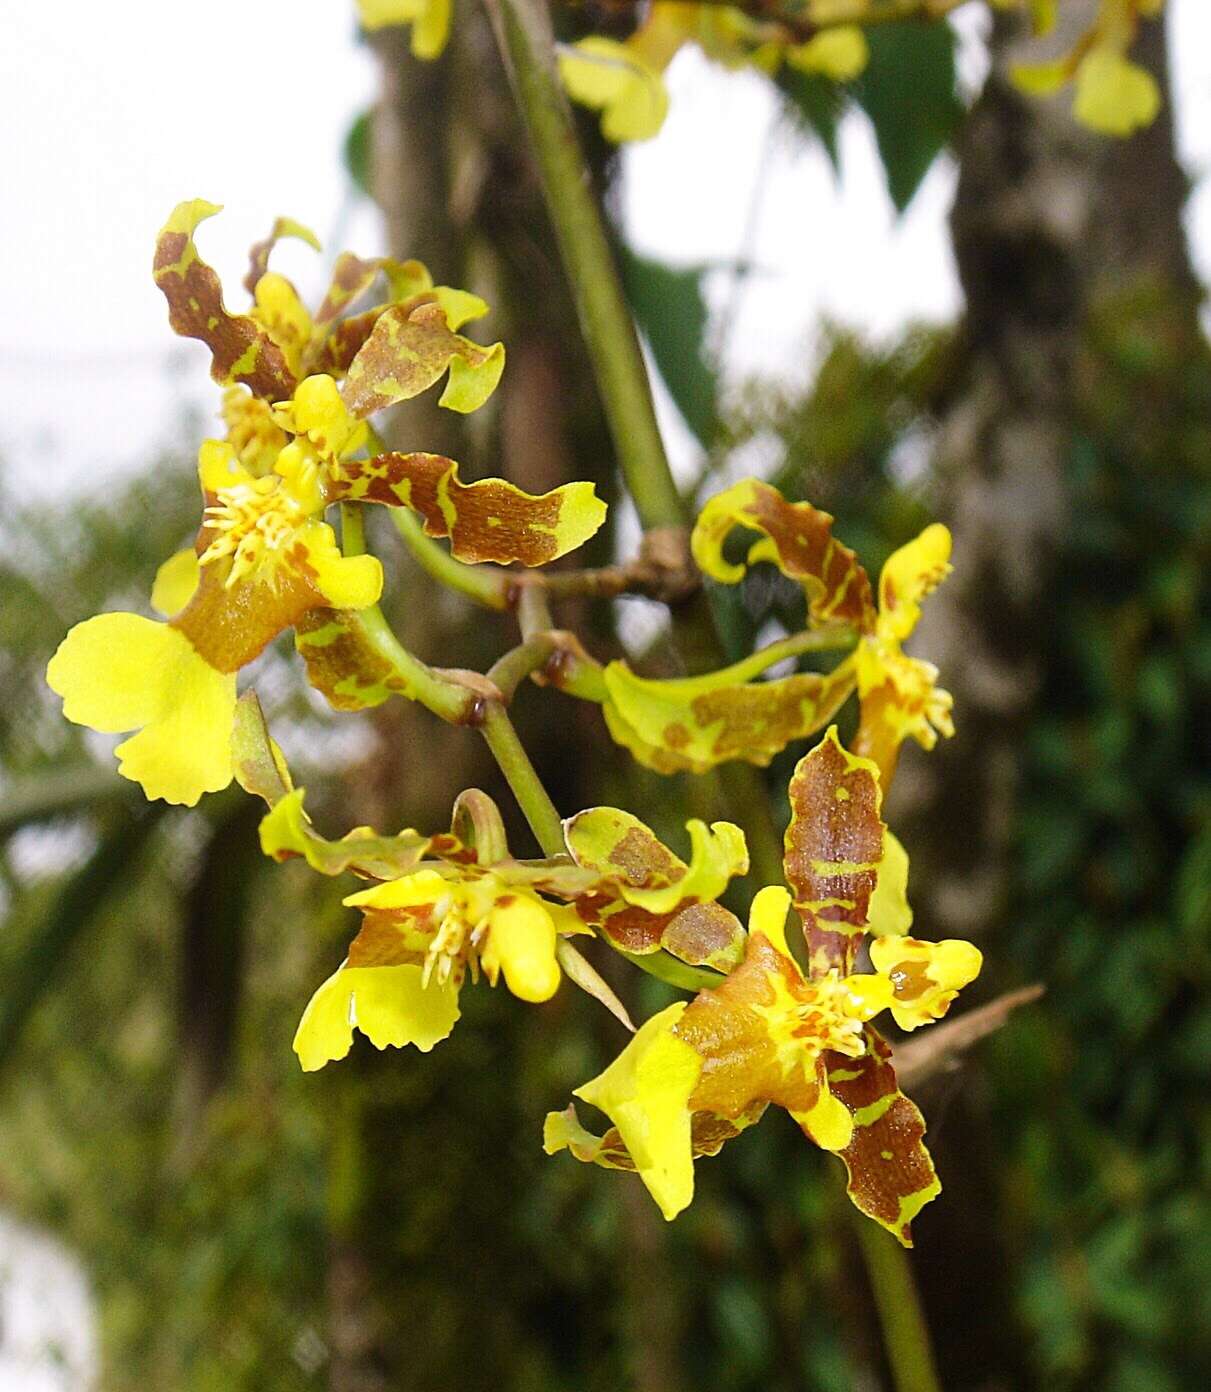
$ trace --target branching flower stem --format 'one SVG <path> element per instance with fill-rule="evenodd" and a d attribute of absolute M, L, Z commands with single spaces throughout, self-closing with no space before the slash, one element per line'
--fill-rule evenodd
<path fill-rule="evenodd" d="M 391 519 L 414 560 L 434 580 L 486 607 L 501 611 L 509 609 L 513 582 L 507 571 L 491 565 L 472 566 L 458 560 L 423 531 L 423 524 L 409 508 L 394 508 L 390 509 Z"/>
<path fill-rule="evenodd" d="M 565 855 L 566 851 L 561 818 L 519 738 L 503 703 L 490 701 L 480 727 L 489 749 L 495 759 L 544 854 L 553 857 Z"/>
<path fill-rule="evenodd" d="M 538 166 L 549 209 L 620 466 L 645 529 L 684 523 L 682 501 L 666 461 L 649 385 L 632 320 L 557 73 L 553 32 L 544 0 L 489 0 L 489 7 Z"/>
<path fill-rule="evenodd" d="M 645 529 L 685 524 L 683 505 L 664 451 L 637 337 L 556 70 L 554 38 L 544 0 L 486 0 L 530 138 L 622 472 Z M 875 1254 L 864 1237 L 863 1247 L 898 1392 L 940 1392 L 926 1327 L 905 1254 L 888 1242 Z M 750 769 L 727 765 L 720 777 L 732 808 L 748 830 L 754 870 L 760 883 L 779 884 L 782 851 L 763 786 Z M 700 604 L 686 636 L 692 649 L 715 654 L 714 666 L 724 658 L 704 605 Z"/>
<path fill-rule="evenodd" d="M 890 1235 L 851 1208 L 855 1228 L 883 1333 L 887 1355 L 896 1392 L 942 1392 L 928 1330 L 908 1254 Z"/>
<path fill-rule="evenodd" d="M 486 0 L 530 139 L 622 474 L 645 529 L 684 526 L 688 518 L 658 430 L 651 391 L 636 332 L 556 67 L 554 37 L 544 0 Z M 763 784 L 753 770 L 736 764 L 721 771 L 720 780 L 731 811 L 745 823 L 755 872 L 765 884 L 779 882 L 782 849 Z M 702 659 L 704 666 L 721 666 L 727 660 L 702 597 L 687 609 L 681 631 L 683 645 Z"/>

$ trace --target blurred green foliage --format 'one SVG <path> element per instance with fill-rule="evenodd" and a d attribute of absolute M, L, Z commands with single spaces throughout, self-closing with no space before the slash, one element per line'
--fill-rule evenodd
<path fill-rule="evenodd" d="M 1016 1237 L 1018 1316 L 1031 1336 L 1039 1374 L 1054 1386 L 1165 1391 L 1205 1386 L 1211 1374 L 1211 1121 L 1206 1104 L 1211 1062 L 1211 353 L 1172 334 L 1164 295 L 1144 284 L 1100 306 L 1092 322 L 1080 428 L 1068 469 L 1069 526 L 1051 608 L 1041 627 L 1048 665 L 1024 757 L 1025 782 L 1018 817 L 1018 889 L 1003 949 L 1024 972 L 1048 980 L 1049 1006 L 994 1043 L 994 1119 L 1004 1156 L 1004 1227 Z"/>

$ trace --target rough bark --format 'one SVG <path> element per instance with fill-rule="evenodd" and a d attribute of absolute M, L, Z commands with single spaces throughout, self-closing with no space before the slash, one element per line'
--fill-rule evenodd
<path fill-rule="evenodd" d="M 957 735 L 926 758 L 907 752 L 892 797 L 890 820 L 902 831 L 913 860 L 916 926 L 923 936 L 995 940 L 1009 908 L 1020 753 L 1028 721 L 1036 714 L 1049 622 L 1049 592 L 1070 515 L 1065 476 L 1078 422 L 1089 327 L 1105 304 L 1141 286 L 1159 287 L 1172 310 L 1166 333 L 1195 335 L 1198 292 L 1188 258 L 1181 216 L 1188 185 L 1174 154 L 1163 29 L 1145 24 L 1135 56 L 1150 66 L 1167 92 L 1164 113 L 1155 125 L 1125 142 L 1096 136 L 1072 122 L 1070 93 L 1043 102 L 1020 95 L 1004 76 L 1022 41 L 1008 20 L 995 28 L 993 72 L 960 138 L 960 180 L 950 225 L 967 307 L 959 354 L 965 371 L 942 420 L 937 449 L 938 511 L 955 532 L 954 574 L 930 601 L 918 640 L 954 693 Z M 926 1085 L 921 1096 L 950 1198 L 930 1220 L 927 1241 L 940 1260 L 922 1270 L 942 1363 L 953 1386 L 1010 1387 L 1026 1378 L 1002 1280 L 1015 1235 L 996 1230 L 995 1187 L 997 1170 L 977 1080 Z M 1074 29 L 1091 19 L 1095 0 L 1073 0 L 1061 10 Z M 984 1330 L 975 1342 L 954 1331 Z"/>
<path fill-rule="evenodd" d="M 1016 750 L 1038 686 L 1040 638 L 1046 627 L 1047 594 L 1067 512 L 1063 472 L 1073 436 L 1085 329 L 1100 300 L 1134 282 L 1161 281 L 1194 332 L 1197 297 L 1180 215 L 1189 184 L 1176 159 L 1168 99 L 1158 123 L 1126 141 L 1109 140 L 1079 127 L 1071 118 L 1069 93 L 1044 102 L 1020 94 L 1005 77 L 1009 64 L 1022 56 L 1022 36 L 1008 18 L 995 27 L 993 71 L 959 141 L 960 180 L 951 219 L 954 249 L 967 304 L 963 329 L 965 374 L 942 423 L 937 448 L 939 511 L 955 532 L 955 572 L 928 605 L 918 644 L 939 665 L 954 696 L 959 735 L 928 758 L 905 758 L 893 796 L 892 815 L 905 829 L 917 866 L 919 925 L 928 936 L 984 937 L 1004 911 L 1014 810 Z M 1151 67 L 1167 92 L 1167 65 L 1162 25 L 1143 25 L 1136 56 Z M 1062 11 L 1075 32 L 1092 17 L 1095 0 L 1073 0 Z"/>

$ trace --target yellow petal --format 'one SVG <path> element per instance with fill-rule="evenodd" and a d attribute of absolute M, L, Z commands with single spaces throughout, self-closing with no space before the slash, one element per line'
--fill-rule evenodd
<path fill-rule="evenodd" d="M 976 978 L 982 966 L 982 954 L 974 945 L 963 940 L 927 942 L 900 935 L 877 938 L 870 945 L 871 960 L 877 971 L 891 982 L 895 994 L 889 1005 L 900 1028 L 911 1030 L 939 1019 L 946 1013 L 960 989 Z"/>
<path fill-rule="evenodd" d="M 234 448 L 226 441 L 207 439 L 199 447 L 198 464 L 199 481 L 203 492 L 214 493 L 240 485 L 251 486 L 255 483 L 255 476 L 247 470 L 237 457 Z"/>
<path fill-rule="evenodd" d="M 559 50 L 559 71 L 564 87 L 574 101 L 602 112 L 602 131 L 606 138 L 616 143 L 645 140 L 655 135 L 662 126 L 668 110 L 668 95 L 659 71 L 649 65 L 632 47 L 603 36 L 592 35 Z"/>
<path fill-rule="evenodd" d="M 945 526 L 935 523 L 926 528 L 918 537 L 895 552 L 884 565 L 879 582 L 879 611 L 877 634 L 884 640 L 902 641 L 913 631 L 920 617 L 920 601 L 934 590 L 950 572 L 951 534 Z"/>
<path fill-rule="evenodd" d="M 388 910 L 436 902 L 450 892 L 451 882 L 434 870 L 423 870 L 394 879 L 389 880 L 348 896 L 342 901 L 346 906 Z"/>
<path fill-rule="evenodd" d="M 791 901 L 790 893 L 780 886 L 771 886 L 762 889 L 754 898 L 750 907 L 748 931 L 750 935 L 761 933 L 783 956 L 791 957 L 785 934 L 785 924 Z"/>
<path fill-rule="evenodd" d="M 1160 109 L 1161 97 L 1159 87 L 1150 73 L 1109 48 L 1099 46 L 1081 61 L 1076 74 L 1076 89 L 1073 112 L 1077 120 L 1099 133 L 1122 137 L 1129 136 L 1138 128 L 1151 124 Z"/>
<path fill-rule="evenodd" d="M 823 1149 L 833 1152 L 844 1150 L 850 1144 L 854 1128 L 853 1118 L 847 1108 L 835 1097 L 824 1082 L 814 1104 L 806 1111 L 791 1114 L 814 1142 Z"/>
<path fill-rule="evenodd" d="M 434 298 L 444 312 L 448 327 L 455 332 L 471 320 L 483 317 L 489 310 L 487 303 L 479 296 L 459 289 L 443 286 L 436 286 L 432 291 Z"/>
<path fill-rule="evenodd" d="M 136 615 L 114 612 L 90 619 L 69 631 L 47 668 L 47 682 L 64 700 L 64 715 L 72 721 L 108 733 L 143 728 L 116 748 L 120 774 L 141 784 L 148 797 L 191 806 L 206 792 L 224 789 L 232 778 L 231 738 L 235 705 L 235 677 L 210 668 L 178 629 Z"/>
<path fill-rule="evenodd" d="M 687 1007 L 680 1001 L 649 1019 L 617 1058 L 605 1071 L 573 1093 L 607 1114 L 617 1128 L 642 1179 L 668 1221 L 689 1205 L 694 1191 L 690 1101 L 703 1067 L 700 1055 L 671 1031 Z"/>
<path fill-rule="evenodd" d="M 867 932 L 876 937 L 907 934 L 913 920 L 913 912 L 907 901 L 907 888 L 909 861 L 904 847 L 890 830 L 885 829 L 883 855 L 879 868 L 877 884 L 869 902 Z"/>
<path fill-rule="evenodd" d="M 855 25 L 843 25 L 823 31 L 804 44 L 793 46 L 786 51 L 786 60 L 791 66 L 808 73 L 820 73 L 838 82 L 850 81 L 864 71 L 869 61 L 869 49 L 863 30 Z"/>
<path fill-rule="evenodd" d="M 382 593 L 383 575 L 381 563 L 373 556 L 344 557 L 341 552 L 331 528 L 325 523 L 313 520 L 298 529 L 295 542 L 305 550 L 307 561 L 313 572 L 313 583 L 323 597 L 336 610 L 360 610 L 376 604 Z"/>
<path fill-rule="evenodd" d="M 496 904 L 489 915 L 488 935 L 481 957 L 486 976 L 493 981 L 502 968 L 509 990 L 520 999 L 532 1002 L 542 1002 L 553 996 L 559 985 L 561 974 L 556 958 L 556 926 L 551 916 L 536 898 L 518 891 L 509 903 Z"/>
<path fill-rule="evenodd" d="M 295 434 L 306 436 L 322 456 L 333 457 L 352 452 L 366 443 L 368 427 L 349 413 L 333 378 L 326 374 L 315 374 L 303 380 L 295 390 L 290 401 L 279 404 L 274 410 L 274 418 L 281 425 Z"/>
<path fill-rule="evenodd" d="M 177 552 L 161 565 L 157 571 L 151 594 L 151 606 L 166 619 L 186 608 L 197 587 L 199 578 L 199 565 L 196 551 L 190 547 Z"/>
<path fill-rule="evenodd" d="M 255 307 L 249 316 L 260 324 L 282 351 L 292 372 L 298 374 L 303 349 L 309 344 L 312 333 L 311 316 L 290 281 L 276 272 L 266 272 L 257 282 L 254 294 Z"/>
<path fill-rule="evenodd" d="M 384 967 L 340 968 L 315 992 L 300 1021 L 293 1046 L 304 1070 L 314 1071 L 349 1054 L 355 1027 L 380 1050 L 412 1044 L 425 1053 L 448 1036 L 459 1016 L 458 987 L 451 982 L 422 984 L 422 969 L 419 965 L 405 964 Z"/>

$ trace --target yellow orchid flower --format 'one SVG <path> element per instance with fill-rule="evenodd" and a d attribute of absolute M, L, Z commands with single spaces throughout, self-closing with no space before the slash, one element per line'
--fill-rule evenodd
<path fill-rule="evenodd" d="M 954 732 L 951 694 L 937 686 L 938 670 L 932 663 L 904 655 L 901 644 L 914 631 L 921 614 L 920 602 L 950 573 L 951 535 L 942 524 L 933 524 L 887 559 L 880 576 L 878 614 L 872 629 L 862 636 L 854 655 L 858 691 L 862 706 L 861 730 L 856 747 L 879 764 L 886 784 L 903 740 L 911 736 L 926 749 L 934 748 L 939 734 L 950 738 Z"/>
<path fill-rule="evenodd" d="M 434 59 L 441 54 L 447 43 L 451 24 L 452 0 L 357 0 L 358 15 L 362 27 L 370 31 L 386 27 L 407 24 L 412 25 L 411 50 L 415 57 L 426 60 Z"/>
<path fill-rule="evenodd" d="M 820 73 L 838 82 L 851 81 L 865 69 L 870 54 L 863 31 L 855 24 L 833 25 L 804 42 L 797 42 L 791 29 L 775 20 L 755 17 L 734 6 L 666 0 L 655 0 L 638 29 L 623 42 L 595 34 L 560 48 L 558 57 L 561 79 L 572 100 L 602 112 L 602 133 L 615 143 L 646 140 L 658 133 L 667 115 L 669 100 L 663 76 L 676 53 L 687 43 L 694 42 L 711 60 L 733 70 L 748 66 L 774 75 L 784 61 L 801 71 Z"/>
<path fill-rule="evenodd" d="M 741 746 L 749 734 L 759 763 L 786 743 L 824 725 L 856 685 L 863 711 L 857 749 L 876 760 L 887 780 L 903 740 L 911 736 L 929 750 L 940 735 L 953 735 L 952 696 L 936 685 L 938 672 L 931 663 L 905 655 L 901 647 L 920 619 L 922 601 L 950 572 L 951 533 L 935 523 L 889 558 L 881 573 L 877 608 L 868 576 L 854 553 L 832 536 L 833 517 L 809 504 L 788 502 L 773 485 L 745 479 L 708 500 L 698 516 L 690 542 L 695 561 L 706 574 L 727 585 L 740 582 L 749 566 L 768 560 L 804 588 L 809 629 L 845 624 L 857 633 L 856 650 L 825 677 L 808 673 L 781 680 L 802 687 L 786 693 L 795 703 L 789 711 L 781 710 L 776 682 L 733 689 L 726 704 L 709 686 L 725 673 L 686 682 L 643 682 L 624 671 L 606 669 L 605 680 L 614 708 L 606 708 L 613 735 L 654 768 L 703 767 L 704 734 L 720 752 Z M 727 559 L 724 546 L 736 527 L 758 533 L 741 562 Z M 689 763 L 682 748 L 697 756 Z"/>
<path fill-rule="evenodd" d="M 647 140 L 659 132 L 667 115 L 668 95 L 660 69 L 653 66 L 630 45 L 603 36 L 591 35 L 572 45 L 562 46 L 558 54 L 559 74 L 565 89 L 575 102 L 602 112 L 602 131 L 607 139 L 616 143 Z"/>
<path fill-rule="evenodd" d="M 613 1129 L 600 1139 L 583 1129 L 573 1109 L 548 1116 L 543 1137 L 548 1154 L 566 1148 L 581 1160 L 636 1170 L 669 1220 L 692 1201 L 694 1156 L 715 1153 L 724 1140 L 753 1122 L 769 1103 L 785 1108 L 815 1144 L 842 1157 L 849 1174 L 849 1193 L 857 1206 L 910 1246 L 912 1219 L 940 1190 L 923 1138 L 921 1113 L 897 1088 L 888 1045 L 869 1025 L 885 1009 L 907 1029 L 941 1018 L 960 988 L 976 977 L 982 961 L 977 949 L 963 942 L 928 943 L 891 933 L 873 941 L 871 972 L 854 971 L 857 944 L 873 924 L 877 885 L 888 847 L 879 809 L 878 769 L 844 750 L 832 730 L 801 762 L 790 788 L 794 816 L 786 840 L 786 874 L 807 937 L 811 967 L 805 975 L 789 949 L 784 928 L 792 894 L 777 885 L 763 889 L 752 902 L 744 959 L 718 987 L 701 991 L 692 1002 L 675 1004 L 647 1022 L 611 1066 L 573 1094 L 607 1114 Z"/>
<path fill-rule="evenodd" d="M 459 1017 L 458 996 L 466 976 L 482 972 L 493 986 L 502 974 L 510 990 L 523 1001 L 542 1002 L 554 995 L 561 977 L 555 949 L 560 925 L 579 925 L 572 911 L 487 870 L 464 880 L 453 867 L 445 873 L 427 869 L 350 896 L 343 902 L 363 910 L 364 926 L 351 945 L 346 962 L 317 991 L 302 1017 L 293 1045 L 302 1065 L 309 1072 L 348 1055 L 356 1028 L 379 1049 L 413 1044 L 425 1052 L 447 1036 Z"/>
<path fill-rule="evenodd" d="M 199 478 L 207 504 L 196 550 L 196 569 L 179 555 L 161 568 L 152 597 L 159 609 L 172 615 L 164 624 L 130 613 L 101 614 L 71 629 L 46 669 L 48 685 L 63 698 L 66 718 L 104 732 L 138 731 L 117 747 L 120 774 L 140 783 L 149 797 L 193 806 L 204 793 L 224 789 L 232 778 L 230 740 L 235 708 L 237 672 L 254 659 L 275 636 L 312 608 L 362 609 L 377 602 L 382 588 L 382 566 L 371 556 L 344 558 L 322 514 L 330 499 L 331 481 L 319 452 L 304 438 L 297 438 L 280 450 L 272 473 L 258 477 L 243 466 L 228 442 L 205 441 L 199 453 Z M 304 400 L 316 394 L 315 383 L 299 388 Z"/>
<path fill-rule="evenodd" d="M 166 623 L 131 614 L 102 614 L 71 630 L 48 665 L 47 682 L 63 698 L 66 717 L 104 732 L 136 731 L 117 748 L 120 773 L 140 783 L 149 797 L 187 805 L 231 782 L 236 676 L 276 636 L 317 610 L 357 611 L 377 603 L 382 587 L 382 567 L 372 556 L 343 557 L 323 513 L 334 502 L 361 502 L 414 508 L 432 536 L 448 536 L 458 560 L 540 565 L 579 545 L 601 525 L 606 511 L 590 484 L 569 484 L 536 498 L 497 479 L 462 485 L 455 462 L 438 455 L 387 453 L 356 460 L 370 437 L 364 416 L 422 392 L 449 374 L 440 403 L 459 412 L 473 411 L 493 392 L 504 366 L 503 344 L 483 348 L 455 331 L 488 307 L 466 292 L 435 286 L 419 262 L 363 261 L 347 253 L 337 259 L 330 288 L 312 317 L 287 281 L 266 269 L 273 246 L 283 235 L 315 239 L 295 222 L 279 218 L 267 239 L 252 248 L 247 284 L 255 298 L 248 315 L 227 313 L 218 276 L 199 256 L 192 234 L 218 207 L 195 199 L 178 205 L 158 237 L 154 272 L 177 332 L 202 340 L 212 351 L 212 375 L 226 387 L 222 407 L 229 438 L 204 442 L 198 458 L 205 508 L 195 547 L 170 558 L 157 573 L 151 601 Z M 339 318 L 382 275 L 387 280 L 390 300 L 354 317 Z M 332 371 L 299 374 L 320 358 Z"/>
<path fill-rule="evenodd" d="M 560 983 L 558 938 L 591 933 L 590 923 L 626 951 L 645 953 L 666 949 L 692 965 L 732 966 L 743 957 L 743 931 L 731 915 L 712 902 L 732 876 L 748 868 L 743 836 L 732 824 L 689 824 L 694 851 L 689 867 L 662 845 L 642 823 L 615 808 L 591 808 L 565 824 L 571 860 L 521 864 L 510 857 L 498 810 L 478 789 L 460 795 L 450 835 L 426 838 L 409 831 L 387 839 L 361 827 L 335 843 L 317 836 L 303 810 L 302 791 L 292 788 L 257 710 L 242 710 L 241 781 L 272 804 L 261 826 L 262 849 L 279 859 L 301 854 L 318 871 L 392 877 L 343 901 L 363 911 L 363 925 L 340 969 L 318 989 L 300 1024 L 294 1047 L 309 1071 L 348 1054 L 356 1028 L 380 1048 L 416 1043 L 425 1052 L 448 1033 L 458 1017 L 458 996 L 467 976 L 483 974 L 493 986 L 502 975 L 512 994 L 531 1003 L 548 1000 Z"/>
<path fill-rule="evenodd" d="M 1096 20 L 1064 57 L 1044 62 L 1015 65 L 1010 74 L 1015 83 L 1027 93 L 1046 95 L 1057 91 L 1071 81 L 1074 87 L 1073 115 L 1080 123 L 1101 134 L 1125 138 L 1154 121 L 1161 107 L 1161 93 L 1153 74 L 1127 57 L 1136 36 L 1139 20 L 1160 14 L 1164 0 L 1102 0 Z M 1055 21 L 1054 0 L 1044 4 L 1032 0 L 1036 32 L 1047 32 Z"/>

